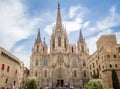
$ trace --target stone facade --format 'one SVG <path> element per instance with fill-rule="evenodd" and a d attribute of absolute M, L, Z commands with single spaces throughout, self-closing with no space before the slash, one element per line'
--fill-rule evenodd
<path fill-rule="evenodd" d="M 52 30 L 52 33 L 50 41 L 50 53 L 48 53 L 48 49 L 44 38 L 44 41 L 42 42 L 39 29 L 37 37 L 35 40 L 34 46 L 32 49 L 32 54 L 30 60 L 30 76 L 35 76 L 37 77 L 39 82 L 39 86 L 49 85 L 50 86 L 55 85 L 59 85 L 63 86 L 65 84 L 69 85 L 73 85 L 75 87 L 84 87 L 84 86 L 89 79 L 88 73 L 88 69 L 86 63 L 87 59 L 89 56 L 88 49 L 86 45 L 85 41 L 82 34 L 82 32 L 80 29 L 80 34 L 78 43 L 77 45 L 73 44 L 70 44 L 67 35 L 66 30 L 62 23 L 60 9 L 60 5 L 58 4 L 57 16 L 56 23 Z"/>
<path fill-rule="evenodd" d="M 22 78 L 23 74 L 23 66 L 24 68 L 23 62 L 22 62 L 16 57 L 4 49 L 0 47 L 0 89 L 12 89 L 13 86 L 20 87 L 21 85 Z"/>
<path fill-rule="evenodd" d="M 116 71 L 120 82 L 120 75 L 119 77 L 120 73 L 120 44 L 117 44 L 116 40 L 116 36 L 114 35 L 104 35 L 102 36 L 101 36 L 99 40 L 97 42 L 97 51 L 94 53 L 89 57 L 87 63 L 88 61 L 88 66 L 90 78 L 91 80 L 93 77 L 97 77 L 101 79 L 103 83 L 104 89 L 113 89 L 112 86 L 112 75 L 111 70 L 113 69 L 117 70 Z"/>

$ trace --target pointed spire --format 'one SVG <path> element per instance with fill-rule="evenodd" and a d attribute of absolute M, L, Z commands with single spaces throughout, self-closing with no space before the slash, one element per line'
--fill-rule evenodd
<path fill-rule="evenodd" d="M 46 45 L 45 38 L 44 36 L 44 43 L 43 41 L 44 45 Z"/>
<path fill-rule="evenodd" d="M 58 8 L 57 13 L 56 26 L 60 29 L 59 27 L 62 27 L 61 15 L 60 8 L 60 4 L 58 2 Z"/>
<path fill-rule="evenodd" d="M 39 27 L 38 32 L 38 33 L 36 41 L 38 43 L 42 42 L 41 41 L 40 29 Z"/>
<path fill-rule="evenodd" d="M 82 34 L 82 30 L 80 28 L 79 38 L 79 42 L 84 42 L 84 39 Z"/>
<path fill-rule="evenodd" d="M 58 1 L 58 8 L 60 8 L 60 5 Z"/>

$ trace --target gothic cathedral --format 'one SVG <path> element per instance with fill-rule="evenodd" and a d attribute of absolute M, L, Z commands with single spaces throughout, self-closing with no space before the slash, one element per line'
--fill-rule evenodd
<path fill-rule="evenodd" d="M 49 85 L 50 86 L 55 85 L 59 85 L 63 86 L 64 84 L 71 85 L 77 88 L 80 87 L 82 88 L 87 83 L 89 79 L 88 70 L 86 63 L 87 59 L 89 56 L 88 48 L 87 48 L 84 37 L 83 37 L 81 29 L 80 31 L 78 43 L 77 45 L 73 44 L 70 44 L 67 35 L 66 30 L 62 23 L 60 8 L 60 5 L 58 4 L 57 16 L 56 21 L 55 27 L 52 29 L 52 33 L 50 41 L 50 51 L 48 54 L 48 49 L 44 39 L 43 43 L 41 39 L 40 29 L 38 32 L 37 39 L 36 37 L 34 45 L 32 49 L 32 54 L 30 60 L 30 76 L 36 76 L 38 79 L 39 86 Z"/>

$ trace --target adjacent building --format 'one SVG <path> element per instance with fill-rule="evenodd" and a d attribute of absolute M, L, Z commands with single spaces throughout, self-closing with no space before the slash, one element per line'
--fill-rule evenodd
<path fill-rule="evenodd" d="M 0 89 L 12 89 L 14 87 L 20 87 L 21 85 L 22 78 L 23 74 L 23 68 L 24 66 L 22 61 L 21 61 L 16 57 L 9 52 L 5 50 L 5 49 L 0 47 Z"/>
<path fill-rule="evenodd" d="M 88 82 L 89 78 L 87 65 L 86 63 L 87 59 L 89 56 L 87 45 L 86 46 L 85 40 L 82 34 L 82 33 L 81 29 L 80 32 L 77 45 L 73 44 L 70 44 L 69 41 L 66 31 L 66 29 L 63 25 L 62 22 L 60 9 L 60 5 L 58 4 L 57 16 L 56 23 L 52 30 L 52 34 L 50 40 L 50 53 L 48 53 L 48 48 L 46 42 L 41 40 L 41 36 L 40 31 L 39 29 L 37 37 L 35 40 L 34 47 L 33 45 L 30 61 L 30 76 L 35 76 L 37 77 L 39 82 L 39 86 L 44 86 L 48 85 L 50 86 L 55 85 L 59 86 L 59 85 L 63 86 L 64 84 L 71 85 L 77 88 L 84 87 L 84 85 Z"/>
<path fill-rule="evenodd" d="M 117 75 L 120 82 L 120 44 L 117 44 L 116 37 L 115 35 L 102 35 L 97 42 L 97 48 L 96 52 L 93 53 L 88 59 L 88 67 L 90 78 L 91 79 L 95 77 L 100 78 L 102 81 L 104 89 L 113 89 L 112 84 L 112 69 L 114 69 L 117 73 Z"/>

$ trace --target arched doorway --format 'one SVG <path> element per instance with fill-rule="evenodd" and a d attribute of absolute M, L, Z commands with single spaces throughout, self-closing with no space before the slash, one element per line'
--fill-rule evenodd
<path fill-rule="evenodd" d="M 53 80 L 53 83 L 57 86 L 63 86 L 64 84 L 68 84 L 69 82 L 69 75 L 66 69 L 65 69 L 61 67 L 60 67 L 55 70 L 54 71 L 52 76 Z"/>

